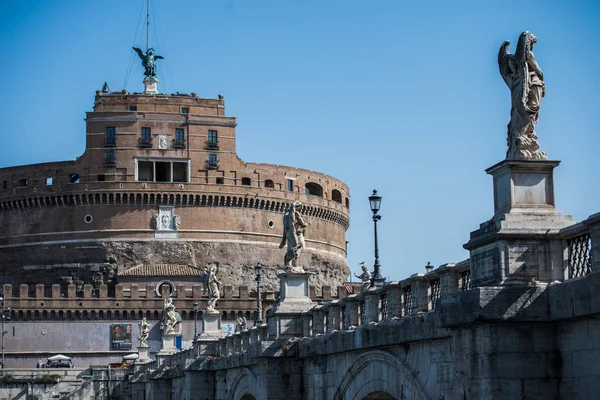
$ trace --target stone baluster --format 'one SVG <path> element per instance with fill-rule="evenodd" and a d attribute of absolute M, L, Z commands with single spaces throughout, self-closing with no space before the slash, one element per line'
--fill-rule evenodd
<path fill-rule="evenodd" d="M 416 314 L 428 311 L 428 296 L 429 282 L 425 278 L 423 273 L 417 273 L 412 275 L 410 279 L 411 280 L 412 314 Z"/>
<path fill-rule="evenodd" d="M 240 353 L 242 350 L 242 336 L 240 332 L 238 332 L 232 335 L 233 345 L 233 354 Z"/>
<path fill-rule="evenodd" d="M 302 314 L 302 322 L 303 336 L 306 337 L 313 337 L 312 322 L 313 318 L 312 313 L 312 308 L 311 310 L 305 311 Z"/>
<path fill-rule="evenodd" d="M 342 329 L 341 312 L 341 307 L 338 300 L 332 300 L 328 305 L 328 311 L 327 316 L 329 320 L 328 321 L 329 332 L 336 330 L 336 331 Z"/>
<path fill-rule="evenodd" d="M 383 287 L 382 292 L 385 293 L 385 297 L 387 304 L 387 311 L 386 315 L 387 319 L 398 318 L 402 317 L 402 291 L 400 287 L 400 283 L 397 281 L 393 281 Z"/>
<path fill-rule="evenodd" d="M 250 330 L 246 330 L 241 332 L 241 351 L 244 352 L 249 352 L 250 350 Z"/>
<path fill-rule="evenodd" d="M 343 323 L 344 329 L 350 329 L 351 327 L 355 327 L 359 325 L 359 318 L 358 314 L 359 308 L 359 302 L 356 294 L 352 294 L 347 296 L 342 300 L 346 308 L 345 315 L 345 320 Z"/>
<path fill-rule="evenodd" d="M 436 271 L 440 279 L 440 288 L 441 296 L 447 295 L 455 293 L 459 291 L 459 285 L 460 273 L 456 270 L 454 262 L 441 265 Z"/>
<path fill-rule="evenodd" d="M 377 287 L 372 287 L 362 293 L 364 293 L 364 313 L 365 311 L 364 323 L 367 324 L 373 322 L 380 322 L 380 311 L 379 307 L 380 299 L 380 293 Z"/>
<path fill-rule="evenodd" d="M 319 305 L 312 308 L 313 324 L 313 334 L 316 335 L 325 333 L 325 311 L 323 305 Z"/>

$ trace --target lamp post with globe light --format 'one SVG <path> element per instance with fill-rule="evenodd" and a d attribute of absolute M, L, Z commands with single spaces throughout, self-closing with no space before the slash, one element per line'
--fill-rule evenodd
<path fill-rule="evenodd" d="M 255 279 L 257 283 L 257 316 L 254 322 L 256 326 L 261 325 L 263 321 L 262 320 L 262 308 L 260 288 L 260 284 L 263 270 L 263 266 L 259 263 L 255 266 L 255 271 L 256 277 Z"/>
<path fill-rule="evenodd" d="M 373 190 L 373 194 L 369 198 L 370 207 L 373 213 L 374 229 L 374 245 L 375 255 L 374 270 L 372 278 L 372 286 L 377 287 L 383 286 L 385 279 L 381 274 L 381 267 L 379 259 L 378 239 L 377 224 L 378 221 L 381 220 L 381 216 L 376 213 L 380 210 L 381 203 L 382 197 L 377 194 L 377 190 Z"/>

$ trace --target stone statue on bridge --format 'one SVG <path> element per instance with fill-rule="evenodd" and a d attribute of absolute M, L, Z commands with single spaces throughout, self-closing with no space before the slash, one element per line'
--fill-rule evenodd
<path fill-rule="evenodd" d="M 139 322 L 140 328 L 140 347 L 148 347 L 148 342 L 147 342 L 149 335 L 150 330 L 150 326 L 145 317 Z"/>
<path fill-rule="evenodd" d="M 359 275 L 355 273 L 354 275 L 362 281 L 361 291 L 365 291 L 371 287 L 371 283 L 372 275 L 368 269 L 367 264 L 366 266 L 364 261 L 360 263 L 361 267 L 362 271 L 363 271 L 361 275 Z"/>
<path fill-rule="evenodd" d="M 218 314 L 219 312 L 215 309 L 216 303 L 220 298 L 220 287 L 221 283 L 217 277 L 217 266 L 213 265 L 210 269 L 208 280 L 208 301 L 206 310 L 207 314 Z"/>
<path fill-rule="evenodd" d="M 302 267 L 297 265 L 297 260 L 301 252 L 305 247 L 305 243 L 304 236 L 308 225 L 303 219 L 300 213 L 301 201 L 295 200 L 286 211 L 283 218 L 283 230 L 282 239 L 279 247 L 282 248 L 287 244 L 287 250 L 284 259 L 284 267 L 286 272 L 292 272 L 301 273 L 305 271 Z"/>
<path fill-rule="evenodd" d="M 165 335 L 175 334 L 179 332 L 180 324 L 182 320 L 180 315 L 175 310 L 175 306 L 172 299 L 170 298 L 164 300 L 163 317 L 163 331 Z"/>
<path fill-rule="evenodd" d="M 545 85 L 543 79 L 543 74 L 534 56 L 532 49 L 538 38 L 526 30 L 519 37 L 515 54 L 510 54 L 508 49 L 510 42 L 506 41 L 501 45 L 498 56 L 498 61 L 500 73 L 511 92 L 511 98 L 512 102 L 510 123 L 508 125 L 508 148 L 506 158 L 510 160 L 522 159 L 527 160 L 542 160 L 547 159 L 547 153 L 539 151 L 540 147 L 535 129 L 541 104 L 541 99 L 545 94 Z"/>

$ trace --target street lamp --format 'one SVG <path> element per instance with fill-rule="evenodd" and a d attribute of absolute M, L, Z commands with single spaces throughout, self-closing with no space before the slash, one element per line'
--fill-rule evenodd
<path fill-rule="evenodd" d="M 195 318 L 194 327 L 194 341 L 197 337 L 197 320 L 198 308 L 199 304 L 197 300 L 194 300 L 193 306 L 194 312 L 194 320 Z"/>
<path fill-rule="evenodd" d="M 374 265 L 374 270 L 372 278 L 372 286 L 378 287 L 382 286 L 386 279 L 382 277 L 380 268 L 378 244 L 377 223 L 382 217 L 376 213 L 380 210 L 382 196 L 377 195 L 377 190 L 373 190 L 373 194 L 369 198 L 370 207 L 373 213 L 374 229 L 375 260 Z"/>
<path fill-rule="evenodd" d="M 257 283 L 257 316 L 254 322 L 256 326 L 261 325 L 263 321 L 262 320 L 262 306 L 261 302 L 260 283 L 262 275 L 263 270 L 263 266 L 259 263 L 255 266 L 255 271 L 256 277 L 255 279 Z"/>
<path fill-rule="evenodd" d="M 4 308 L 4 299 L 3 292 L 1 296 L 0 295 L 0 300 L 2 304 L 3 309 L 1 317 L 1 328 L 2 332 L 1 339 L 1 344 L 2 368 L 4 368 L 5 364 L 5 357 L 4 336 L 9 332 L 5 330 L 5 321 L 11 320 L 10 319 L 11 309 L 10 307 Z"/>

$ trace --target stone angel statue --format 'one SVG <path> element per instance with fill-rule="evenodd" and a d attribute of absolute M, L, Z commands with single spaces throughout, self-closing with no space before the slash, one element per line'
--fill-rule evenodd
<path fill-rule="evenodd" d="M 285 270 L 293 272 L 304 272 L 303 268 L 297 265 L 297 260 L 301 252 L 305 247 L 305 242 L 304 238 L 308 224 L 304 221 L 300 213 L 300 209 L 302 205 L 301 201 L 295 200 L 286 211 L 283 218 L 283 230 L 281 242 L 279 247 L 282 248 L 287 244 L 287 250 L 284 259 Z"/>
<path fill-rule="evenodd" d="M 169 298 L 164 300 L 163 309 L 163 315 L 164 333 L 165 335 L 176 334 L 179 332 L 180 323 L 183 321 L 179 313 L 175 311 L 175 306 L 172 299 Z"/>
<path fill-rule="evenodd" d="M 149 48 L 145 55 L 141 49 L 133 47 L 133 49 L 139 56 L 142 61 L 142 65 L 145 69 L 144 75 L 147 77 L 156 77 L 155 69 L 156 65 L 155 60 L 164 59 L 162 56 L 154 54 L 154 48 Z"/>
<path fill-rule="evenodd" d="M 220 298 L 220 287 L 221 283 L 217 277 L 217 266 L 213 265 L 210 269 L 208 280 L 208 299 L 207 306 L 206 310 L 207 314 L 218 314 L 219 312 L 215 309 L 216 303 Z"/>
<path fill-rule="evenodd" d="M 150 326 L 146 319 L 146 317 L 142 317 L 144 318 L 139 322 L 140 328 L 140 347 L 148 347 L 148 342 L 147 342 L 149 335 L 150 330 Z"/>
<path fill-rule="evenodd" d="M 507 159 L 518 159 L 533 160 L 547 159 L 547 153 L 539 151 L 540 147 L 535 129 L 541 104 L 541 99 L 545 94 L 545 85 L 543 79 L 543 74 L 534 56 L 532 49 L 538 38 L 526 30 L 519 37 L 515 54 L 511 54 L 508 49 L 510 42 L 506 41 L 501 45 L 498 56 L 498 61 L 500 73 L 511 92 L 511 118 L 508 127 L 508 141 Z"/>
<path fill-rule="evenodd" d="M 366 266 L 365 262 L 361 262 L 360 265 L 361 265 L 362 273 L 363 274 L 359 275 L 355 273 L 354 275 L 362 281 L 361 291 L 367 290 L 371 287 L 371 283 L 372 275 L 368 269 L 367 264 Z"/>

